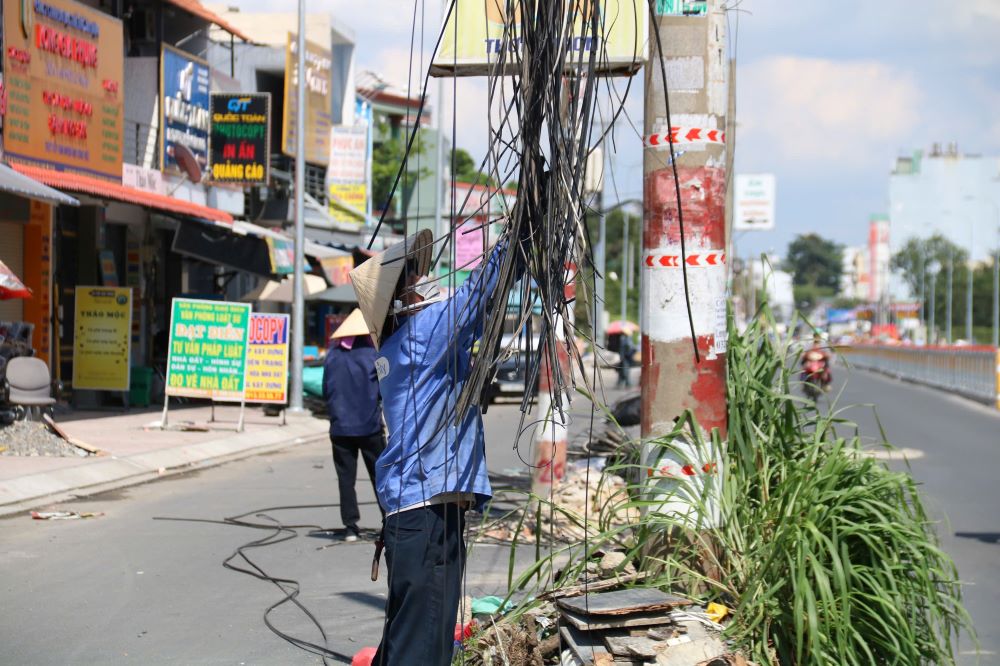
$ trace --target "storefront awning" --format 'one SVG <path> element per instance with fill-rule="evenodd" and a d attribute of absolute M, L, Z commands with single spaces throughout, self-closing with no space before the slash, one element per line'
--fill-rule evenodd
<path fill-rule="evenodd" d="M 207 21 L 219 27 L 233 35 L 245 41 L 252 41 L 247 35 L 204 6 L 197 0 L 167 0 L 170 4 Z"/>
<path fill-rule="evenodd" d="M 7 165 L 0 164 L 0 190 L 28 198 L 55 204 L 78 206 L 79 201 L 18 172 Z"/>
<path fill-rule="evenodd" d="M 58 189 L 84 193 L 100 197 L 112 199 L 195 218 L 216 222 L 233 223 L 233 217 L 227 212 L 187 201 L 126 186 L 116 183 L 78 174 L 18 163 L 10 165 L 22 175 Z"/>

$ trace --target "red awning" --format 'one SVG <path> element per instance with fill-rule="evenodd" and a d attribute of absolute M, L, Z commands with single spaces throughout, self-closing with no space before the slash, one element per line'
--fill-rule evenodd
<path fill-rule="evenodd" d="M 57 189 L 84 193 L 134 204 L 215 222 L 233 223 L 233 216 L 224 211 L 160 194 L 149 192 L 88 176 L 18 163 L 10 163 L 14 169 L 26 176 Z"/>
<path fill-rule="evenodd" d="M 169 3 L 193 15 L 212 23 L 233 35 L 245 41 L 250 42 L 251 38 L 213 12 L 208 9 L 197 0 L 168 0 Z"/>

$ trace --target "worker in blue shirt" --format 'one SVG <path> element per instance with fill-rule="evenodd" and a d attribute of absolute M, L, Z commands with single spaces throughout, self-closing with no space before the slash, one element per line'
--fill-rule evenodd
<path fill-rule="evenodd" d="M 360 453 L 374 488 L 376 479 L 375 462 L 385 447 L 385 439 L 378 383 L 375 371 L 376 352 L 366 323 L 360 310 L 356 308 L 331 336 L 329 348 L 324 363 L 323 392 L 330 420 L 330 437 L 332 445 L 334 465 L 338 480 L 341 518 L 346 532 L 345 541 L 357 541 L 360 535 L 358 524 L 360 515 L 355 488 L 357 473 L 357 460 Z"/>
<path fill-rule="evenodd" d="M 501 244 L 450 298 L 444 298 L 433 281 L 427 280 L 433 236 L 426 229 L 362 264 L 351 275 L 361 308 L 379 346 L 375 362 L 389 434 L 387 447 L 376 463 L 378 497 L 386 515 L 383 532 L 387 557 L 389 593 L 382 641 L 373 663 L 382 666 L 417 664 L 432 666 L 450 664 L 465 561 L 465 510 L 482 508 L 492 495 L 487 473 L 482 415 L 475 404 L 458 420 L 455 407 L 471 368 L 473 343 L 481 334 L 486 310 L 497 284 L 506 246 Z"/>

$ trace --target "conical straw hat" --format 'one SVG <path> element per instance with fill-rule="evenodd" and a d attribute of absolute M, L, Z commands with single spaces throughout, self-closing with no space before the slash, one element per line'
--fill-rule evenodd
<path fill-rule="evenodd" d="M 376 345 L 380 344 L 383 327 L 393 301 L 394 292 L 408 259 L 415 261 L 417 275 L 427 275 L 432 262 L 433 234 L 429 229 L 423 229 L 371 258 L 349 273 L 354 287 L 360 309 L 375 341 Z"/>
<path fill-rule="evenodd" d="M 331 340 L 340 338 L 370 335 L 370 331 L 368 326 L 360 309 L 355 308 L 345 320 L 330 336 Z"/>

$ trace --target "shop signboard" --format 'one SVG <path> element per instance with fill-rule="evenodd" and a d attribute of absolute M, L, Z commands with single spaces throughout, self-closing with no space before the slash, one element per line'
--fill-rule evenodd
<path fill-rule="evenodd" d="M 126 287 L 77 286 L 75 290 L 75 317 L 73 327 L 73 349 L 72 382 L 74 389 L 85 389 L 115 391 L 128 391 L 130 382 L 130 361 L 132 302 L 132 288 Z"/>
<path fill-rule="evenodd" d="M 507 15 L 508 3 L 477 0 L 457 0 L 440 40 L 438 51 L 431 68 L 431 74 L 438 76 L 474 76 L 492 74 L 502 54 L 506 53 L 504 74 L 518 73 L 522 59 L 511 55 L 510 51 L 520 51 L 520 1 L 513 2 L 515 28 L 511 32 Z M 597 38 L 591 37 L 584 12 L 579 11 L 579 6 L 589 6 L 589 3 L 567 3 L 567 11 L 576 11 L 576 19 L 567 40 L 573 60 L 589 63 L 591 53 L 596 51 L 597 71 L 606 74 L 634 74 L 646 59 L 647 39 L 646 19 L 648 12 L 647 3 L 634 0 L 600 0 L 598 19 L 603 30 Z"/>
<path fill-rule="evenodd" d="M 335 220 L 343 223 L 364 224 L 367 207 L 367 164 L 368 126 L 336 126 L 331 129 L 329 163 L 327 171 L 327 180 L 329 207 L 329 215 Z"/>
<path fill-rule="evenodd" d="M 260 403 L 278 403 L 283 404 L 287 402 L 290 315 L 253 313 L 250 318 L 246 373 L 246 401 Z"/>
<path fill-rule="evenodd" d="M 206 61 L 164 44 L 161 51 L 160 102 L 160 124 L 161 128 L 160 165 L 162 170 L 182 171 L 175 156 L 175 145 L 182 145 L 189 149 L 202 169 L 208 168 L 208 157 L 210 71 Z"/>
<path fill-rule="evenodd" d="M 350 280 L 349 274 L 354 267 L 354 261 L 352 255 L 348 254 L 332 257 L 324 257 L 319 259 L 320 265 L 329 283 L 334 287 L 349 284 Z"/>
<path fill-rule="evenodd" d="M 3 91 L 7 103 L 3 124 L 4 152 L 8 157 L 118 181 L 122 174 L 124 75 L 122 22 L 100 11 L 70 0 L 12 0 L 3 3 Z"/>
<path fill-rule="evenodd" d="M 245 375 L 251 308 L 249 304 L 191 299 L 173 298 L 171 310 L 166 386 L 166 395 L 205 398 L 217 401 L 242 401 L 244 396 Z"/>
<path fill-rule="evenodd" d="M 267 93 L 212 93 L 210 103 L 211 128 L 209 150 L 210 176 L 211 181 L 245 186 L 267 184 L 269 175 L 271 95 Z"/>
<path fill-rule="evenodd" d="M 455 263 L 456 269 L 466 271 L 475 269 L 481 263 L 484 250 L 484 224 L 488 221 L 484 218 L 474 218 L 464 223 L 455 230 Z"/>
<path fill-rule="evenodd" d="M 166 195 L 167 191 L 161 172 L 159 170 L 146 168 L 141 166 L 124 163 L 122 166 L 122 185 L 133 188 L 157 194 Z"/>
<path fill-rule="evenodd" d="M 47 363 L 50 363 L 51 324 L 52 262 L 53 237 L 52 232 L 52 205 L 44 202 L 31 200 L 29 211 L 29 220 L 24 230 L 23 263 L 23 282 L 32 292 L 32 298 L 23 300 L 23 320 L 34 325 L 34 355 Z"/>
<path fill-rule="evenodd" d="M 703 16 L 707 14 L 707 2 L 704 0 L 657 0 L 655 9 L 657 16 Z"/>
<path fill-rule="evenodd" d="M 733 221 L 733 228 L 737 231 L 773 230 L 775 226 L 775 199 L 776 183 L 774 174 L 738 174 L 735 179 L 735 190 L 734 194 L 735 210 Z"/>
<path fill-rule="evenodd" d="M 305 58 L 306 62 L 305 91 L 305 162 L 326 166 L 329 158 L 329 142 L 332 123 L 332 96 L 331 92 L 332 52 L 307 40 Z M 296 36 L 288 32 L 286 53 L 282 133 L 282 152 L 294 158 L 296 150 L 296 135 L 297 67 Z"/>
<path fill-rule="evenodd" d="M 268 254 L 272 273 L 279 275 L 288 275 L 294 273 L 294 240 L 279 239 L 268 236 L 265 240 L 268 250 Z"/>

